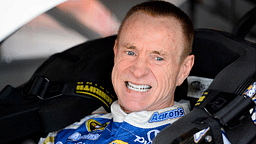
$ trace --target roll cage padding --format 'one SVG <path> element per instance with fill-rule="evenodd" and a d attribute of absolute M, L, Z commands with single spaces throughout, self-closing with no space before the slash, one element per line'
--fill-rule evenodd
<path fill-rule="evenodd" d="M 256 26 L 256 5 L 255 7 L 244 15 L 238 22 L 235 26 L 232 31 L 233 34 L 239 37 L 243 38 L 247 37 L 246 36 L 252 28 L 255 24 Z"/>
<path fill-rule="evenodd" d="M 195 34 L 195 40 L 193 46 L 193 52 L 195 55 L 195 64 L 191 71 L 190 75 L 196 75 L 210 78 L 214 78 L 214 83 L 213 81 L 209 88 L 223 92 L 235 93 L 235 92 L 239 87 L 243 83 L 256 72 L 256 66 L 255 64 L 256 60 L 255 53 L 256 49 L 254 44 L 245 41 L 228 33 L 220 31 L 212 30 L 198 29 Z M 236 94 L 241 94 L 240 92 Z"/>

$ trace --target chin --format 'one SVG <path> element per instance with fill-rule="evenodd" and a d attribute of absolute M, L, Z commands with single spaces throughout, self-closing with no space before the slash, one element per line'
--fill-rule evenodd
<path fill-rule="evenodd" d="M 125 103 L 123 103 L 119 102 L 119 103 L 121 107 L 124 111 L 129 113 L 132 112 L 136 112 L 146 110 L 145 105 L 144 107 L 144 103 L 139 102 L 135 101 L 131 101 L 129 102 L 125 101 Z"/>

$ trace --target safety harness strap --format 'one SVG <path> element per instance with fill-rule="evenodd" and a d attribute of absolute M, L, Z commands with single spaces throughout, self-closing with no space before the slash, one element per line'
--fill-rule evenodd
<path fill-rule="evenodd" d="M 106 88 L 99 84 L 91 81 L 86 80 L 82 81 L 74 82 L 60 82 L 50 81 L 49 79 L 39 76 L 41 77 L 35 77 L 33 80 L 27 87 L 29 87 L 30 88 L 25 91 L 25 97 L 29 99 L 34 98 L 36 98 L 43 101 L 52 99 L 61 96 L 65 95 L 66 96 L 73 96 L 82 97 L 93 100 L 103 106 L 108 111 L 110 111 L 110 106 L 115 99 L 113 95 Z"/>
<path fill-rule="evenodd" d="M 248 143 L 252 143 L 253 140 L 255 140 L 256 132 L 256 126 L 252 121 L 250 117 L 248 117 L 242 124 L 234 128 L 230 129 L 225 129 L 225 132 L 227 136 L 228 137 L 230 142 L 233 144 L 233 143 L 240 144 Z M 243 134 L 243 136 L 240 135 Z"/>
<path fill-rule="evenodd" d="M 222 133 L 220 124 L 215 120 L 213 118 L 209 117 L 207 119 L 203 121 L 205 123 L 209 125 L 212 132 L 212 136 L 213 142 L 215 144 L 223 144 Z"/>

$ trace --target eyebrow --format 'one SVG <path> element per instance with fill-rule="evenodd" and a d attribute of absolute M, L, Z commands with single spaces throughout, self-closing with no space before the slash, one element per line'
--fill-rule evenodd
<path fill-rule="evenodd" d="M 128 43 L 124 44 L 123 43 L 123 47 L 124 47 L 128 49 L 136 49 L 136 47 L 131 45 Z"/>
<path fill-rule="evenodd" d="M 151 53 L 156 54 L 162 56 L 167 56 L 167 53 L 162 51 L 154 51 Z"/>
<path fill-rule="evenodd" d="M 125 48 L 129 49 L 136 49 L 136 47 L 134 46 L 129 46 Z"/>

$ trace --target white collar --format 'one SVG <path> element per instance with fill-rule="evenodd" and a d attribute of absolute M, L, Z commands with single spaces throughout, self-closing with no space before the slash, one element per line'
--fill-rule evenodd
<path fill-rule="evenodd" d="M 126 122 L 134 126 L 144 128 L 152 128 L 160 126 L 167 124 L 170 124 L 174 122 L 179 119 L 182 115 L 182 111 L 184 116 L 186 114 L 189 112 L 188 104 L 184 103 L 179 103 L 175 102 L 173 106 L 166 108 L 153 111 L 149 111 L 133 112 L 128 114 L 123 111 L 117 101 L 115 101 L 111 106 L 111 112 L 113 117 L 113 121 L 116 122 Z M 176 111 L 176 115 L 175 113 Z"/>

